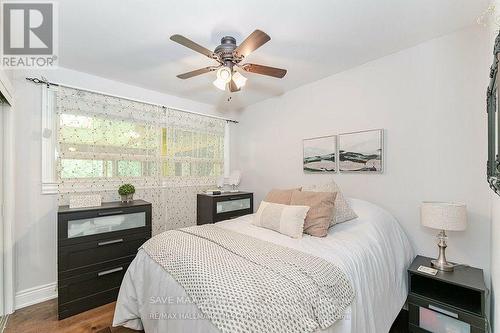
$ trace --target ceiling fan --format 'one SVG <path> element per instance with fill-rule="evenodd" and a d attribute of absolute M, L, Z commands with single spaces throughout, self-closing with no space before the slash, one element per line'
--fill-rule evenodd
<path fill-rule="evenodd" d="M 235 37 L 226 36 L 221 39 L 221 44 L 212 51 L 200 45 L 181 35 L 175 34 L 170 37 L 171 40 L 206 56 L 218 62 L 218 66 L 210 66 L 178 75 L 176 76 L 181 79 L 187 79 L 192 77 L 210 72 L 216 71 L 216 79 L 213 83 L 216 87 L 222 90 L 226 90 L 226 86 L 229 86 L 229 91 L 232 92 L 240 91 L 241 87 L 245 85 L 247 79 L 236 70 L 237 68 L 247 72 L 255 73 L 279 78 L 283 78 L 286 74 L 287 70 L 278 68 L 249 63 L 241 64 L 242 61 L 252 52 L 260 47 L 271 39 L 269 35 L 260 30 L 254 30 L 242 43 L 237 46 Z"/>

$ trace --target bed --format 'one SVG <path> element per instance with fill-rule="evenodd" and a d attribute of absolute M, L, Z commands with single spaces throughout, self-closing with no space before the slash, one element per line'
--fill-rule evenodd
<path fill-rule="evenodd" d="M 344 272 L 354 291 L 354 299 L 345 311 L 345 316 L 326 329 L 316 331 L 323 333 L 384 333 L 388 331 L 404 304 L 407 296 L 406 271 L 414 255 L 410 243 L 395 218 L 381 207 L 359 199 L 349 199 L 350 204 L 359 218 L 331 227 L 327 237 L 321 238 L 305 235 L 300 239 L 294 239 L 270 230 L 251 225 L 252 215 L 247 215 L 236 219 L 219 222 L 216 226 L 313 255 L 336 265 Z M 188 298 L 184 289 L 165 269 L 152 259 L 141 249 L 125 274 L 118 298 L 113 322 L 113 326 L 122 326 L 137 330 L 143 329 L 147 332 L 189 332 L 218 333 L 218 329 L 211 321 L 205 318 L 195 304 L 171 301 Z M 189 313 L 192 315 L 181 318 L 175 315 L 181 313 Z"/>

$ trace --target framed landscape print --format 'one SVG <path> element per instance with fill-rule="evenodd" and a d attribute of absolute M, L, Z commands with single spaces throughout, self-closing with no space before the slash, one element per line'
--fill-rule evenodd
<path fill-rule="evenodd" d="M 336 150 L 337 138 L 334 134 L 333 136 L 328 136 L 312 138 L 303 140 L 303 169 L 305 173 L 334 173 L 337 171 L 336 156 Z"/>
<path fill-rule="evenodd" d="M 379 173 L 383 172 L 383 129 L 378 129 L 376 130 L 372 130 L 341 134 L 340 134 L 338 139 L 339 141 L 339 168 L 340 172 L 354 172 Z"/>

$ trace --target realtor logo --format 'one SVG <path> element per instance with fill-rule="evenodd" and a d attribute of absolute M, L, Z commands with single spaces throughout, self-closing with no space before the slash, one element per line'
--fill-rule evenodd
<path fill-rule="evenodd" d="M 57 30 L 55 12 L 55 4 L 51 2 L 3 2 L 2 7 L 2 66 L 12 68 L 41 67 L 54 67 L 57 59 L 55 52 L 56 41 L 55 39 Z"/>

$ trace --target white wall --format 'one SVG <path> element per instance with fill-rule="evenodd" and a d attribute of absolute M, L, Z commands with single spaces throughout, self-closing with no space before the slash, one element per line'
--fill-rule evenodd
<path fill-rule="evenodd" d="M 423 228 L 419 222 L 419 204 L 425 200 L 435 200 L 464 202 L 468 205 L 469 225 L 465 232 L 450 232 L 448 254 L 450 260 L 484 268 L 488 279 L 490 268 L 490 220 L 489 191 L 485 178 L 487 153 L 486 138 L 485 90 L 488 83 L 491 48 L 486 27 L 474 26 L 368 63 L 358 67 L 296 89 L 276 98 L 267 100 L 246 108 L 242 114 L 239 129 L 239 154 L 235 159 L 243 173 L 242 188 L 255 191 L 257 204 L 272 187 L 285 188 L 307 183 L 326 182 L 331 176 L 304 174 L 302 170 L 302 139 L 306 138 L 359 130 L 385 128 L 386 169 L 382 175 L 344 174 L 332 176 L 347 195 L 364 199 L 377 203 L 395 215 L 410 238 L 417 254 L 437 256 L 437 249 L 435 237 L 436 231 Z"/>
<path fill-rule="evenodd" d="M 57 197 L 53 195 L 41 195 L 41 87 L 25 80 L 26 76 L 46 76 L 49 80 L 88 89 L 97 90 L 126 97 L 138 99 L 207 114 L 232 117 L 228 114 L 220 114 L 212 106 L 145 89 L 66 69 L 62 68 L 43 72 L 37 71 L 21 72 L 15 71 L 13 84 L 16 92 L 16 154 L 17 176 L 15 180 L 16 192 L 15 256 L 16 308 L 38 301 L 55 297 L 56 267 L 56 223 Z"/>

